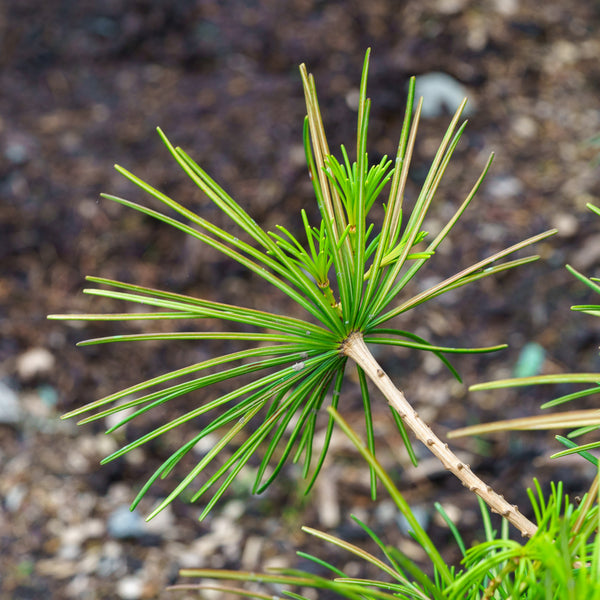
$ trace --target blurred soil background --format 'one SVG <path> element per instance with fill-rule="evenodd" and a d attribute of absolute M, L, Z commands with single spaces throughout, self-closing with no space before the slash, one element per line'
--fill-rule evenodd
<path fill-rule="evenodd" d="M 463 357 L 454 361 L 465 382 L 459 385 L 435 360 L 414 352 L 379 353 L 382 364 L 439 432 L 474 422 L 536 414 L 540 404 L 566 390 L 548 389 L 468 394 L 467 385 L 513 374 L 526 347 L 538 354 L 526 368 L 543 373 L 598 370 L 598 321 L 569 311 L 570 305 L 595 300 L 563 267 L 566 262 L 593 276 L 600 260 L 600 223 L 584 206 L 600 200 L 598 153 L 589 140 L 600 132 L 600 2 L 589 0 L 522 0 L 324 1 L 308 0 L 49 1 L 22 0 L 0 4 L 0 597 L 10 599 L 197 598 L 198 593 L 165 591 L 184 566 L 260 569 L 277 566 L 310 567 L 294 550 L 309 550 L 355 575 L 364 567 L 301 533 L 303 523 L 367 544 L 349 514 L 356 514 L 412 556 L 420 558 L 384 492 L 372 504 L 365 468 L 341 434 L 314 492 L 304 499 L 298 471 L 291 466 L 263 496 L 249 497 L 250 476 L 241 478 L 205 522 L 197 522 L 200 507 L 177 501 L 148 527 L 141 520 L 184 471 L 153 487 L 135 514 L 126 509 L 145 480 L 181 442 L 182 434 L 158 441 L 102 468 L 100 458 L 175 414 L 173 409 L 150 415 L 112 437 L 104 435 L 105 422 L 78 427 L 58 415 L 135 382 L 203 359 L 228 347 L 205 344 L 141 344 L 75 348 L 76 341 L 121 330 L 118 326 L 47 322 L 47 313 L 131 309 L 83 295 L 84 275 L 95 275 L 283 312 L 298 310 L 230 262 L 166 226 L 102 199 L 100 192 L 151 202 L 112 169 L 118 162 L 204 216 L 230 227 L 176 166 L 154 131 L 157 125 L 186 150 L 262 224 L 271 229 L 278 223 L 298 232 L 300 207 L 316 214 L 301 143 L 304 108 L 298 65 L 304 61 L 315 76 L 331 148 L 354 147 L 357 93 L 364 52 L 373 47 L 368 92 L 373 101 L 369 146 L 373 160 L 396 151 L 409 76 L 443 73 L 450 77 L 427 92 L 434 105 L 422 123 L 407 201 L 412 200 L 447 125 L 456 85 L 470 97 L 470 121 L 426 226 L 435 232 L 469 190 L 492 150 L 497 156 L 484 188 L 424 273 L 423 286 L 526 237 L 557 226 L 560 234 L 537 246 L 541 261 L 413 310 L 404 325 L 440 344 L 476 346 L 508 342 L 511 348 L 492 356 Z M 579 460 L 550 461 L 547 456 L 559 446 L 548 433 L 499 435 L 454 444 L 469 463 L 512 501 L 523 504 L 534 474 L 544 483 L 562 478 L 571 494 L 583 494 L 592 475 Z M 458 558 L 449 534 L 434 514 L 433 501 L 440 500 L 470 541 L 481 535 L 476 502 L 425 454 L 418 470 L 409 467 L 383 401 L 374 393 L 379 455 L 451 561 Z M 362 432 L 361 405 L 352 384 L 346 385 L 340 411 Z M 202 393 L 186 402 L 204 402 Z M 144 323 L 127 329 L 151 330 Z"/>

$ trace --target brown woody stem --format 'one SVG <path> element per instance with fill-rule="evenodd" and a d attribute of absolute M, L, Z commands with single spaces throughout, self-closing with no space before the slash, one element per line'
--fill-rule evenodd
<path fill-rule="evenodd" d="M 411 429 L 417 438 L 428 447 L 431 452 L 441 461 L 446 470 L 450 471 L 461 481 L 463 485 L 483 499 L 493 512 L 500 514 L 518 529 L 524 537 L 531 537 L 536 531 L 538 527 L 518 511 L 517 505 L 511 505 L 500 495 L 471 471 L 469 465 L 462 463 L 446 444 L 441 441 L 421 418 L 402 393 L 393 383 L 372 355 L 364 341 L 361 333 L 355 331 L 343 343 L 341 349 L 344 354 L 354 360 L 381 391 L 390 404 L 398 413 L 407 427 Z"/>

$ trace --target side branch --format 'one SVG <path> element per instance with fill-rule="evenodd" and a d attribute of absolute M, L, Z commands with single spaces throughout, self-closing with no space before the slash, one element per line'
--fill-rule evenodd
<path fill-rule="evenodd" d="M 524 537 L 530 537 L 536 532 L 537 527 L 519 511 L 517 506 L 510 504 L 500 495 L 471 471 L 469 465 L 462 463 L 449 447 L 438 438 L 431 429 L 421 418 L 402 393 L 393 383 L 377 362 L 366 345 L 361 334 L 357 332 L 350 335 L 342 345 L 342 352 L 356 362 L 381 391 L 390 404 L 399 414 L 406 426 L 410 428 L 418 439 L 427 446 L 430 450 L 442 463 L 445 468 L 456 476 L 466 487 L 484 500 L 491 510 L 503 516 L 518 529 Z"/>

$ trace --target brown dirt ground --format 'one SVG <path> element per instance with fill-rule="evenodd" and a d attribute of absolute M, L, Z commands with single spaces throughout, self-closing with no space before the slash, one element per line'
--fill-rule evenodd
<path fill-rule="evenodd" d="M 466 385 L 509 375 L 525 342 L 534 341 L 546 348 L 545 372 L 598 369 L 598 326 L 592 318 L 569 313 L 569 305 L 592 300 L 563 268 L 566 261 L 592 275 L 600 257 L 599 227 L 584 204 L 600 201 L 600 178 L 590 137 L 600 131 L 600 3 L 585 1 L 441 0 L 399 1 L 236 0 L 124 1 L 21 0 L 0 5 L 0 380 L 17 394 L 25 415 L 16 425 L 0 425 L 0 597 L 13 599 L 196 598 L 195 594 L 165 591 L 182 567 L 201 566 L 260 569 L 270 566 L 306 566 L 293 552 L 306 548 L 353 573 L 362 567 L 314 542 L 299 530 L 306 523 L 363 542 L 348 516 L 356 513 L 410 554 L 416 549 L 392 524 L 395 516 L 384 493 L 376 506 L 369 501 L 364 468 L 342 437 L 336 439 L 327 470 L 313 495 L 304 499 L 293 467 L 264 496 L 251 498 L 243 478 L 204 523 L 197 522 L 198 507 L 177 502 L 149 534 L 139 539 L 115 539 L 106 528 L 110 514 L 133 498 L 136 489 L 175 446 L 172 438 L 132 454 L 129 459 L 99 468 L 98 462 L 114 446 L 145 431 L 154 420 L 129 426 L 124 438 L 107 438 L 99 425 L 75 426 L 57 419 L 61 413 L 139 380 L 207 357 L 214 347 L 146 345 L 75 349 L 75 341 L 112 331 L 108 326 L 71 326 L 46 320 L 47 313 L 103 310 L 104 303 L 81 294 L 85 274 L 97 275 L 280 311 L 295 310 L 226 260 L 187 240 L 180 233 L 99 198 L 101 191 L 140 200 L 144 197 L 111 168 L 120 163 L 212 220 L 221 218 L 177 168 L 153 131 L 158 124 L 268 229 L 279 223 L 296 229 L 298 208 L 312 205 L 311 188 L 301 158 L 303 99 L 297 65 L 304 61 L 316 78 L 332 149 L 353 141 L 356 115 L 346 101 L 357 89 L 365 48 L 373 47 L 368 93 L 373 100 L 369 150 L 375 157 L 396 151 L 408 76 L 437 71 L 447 72 L 466 87 L 475 109 L 432 215 L 441 220 L 468 190 L 492 149 L 497 156 L 486 185 L 427 274 L 437 278 L 520 239 L 556 225 L 560 234 L 537 248 L 542 261 L 414 311 L 409 324 L 441 344 L 485 345 L 507 341 L 511 348 L 493 357 L 464 357 L 455 361 Z M 391 353 L 380 360 L 441 433 L 466 423 L 531 414 L 557 390 L 537 389 L 519 393 L 472 394 L 419 354 Z M 572 462 L 552 463 L 546 458 L 557 444 L 546 434 L 515 434 L 457 443 L 473 467 L 515 501 L 522 501 L 533 474 L 543 481 L 562 478 L 573 495 L 584 492 L 589 473 Z M 476 502 L 428 460 L 415 472 L 406 466 L 382 402 L 375 414 L 380 456 L 410 500 L 430 516 L 434 500 L 441 500 L 471 540 L 479 534 Z M 448 115 L 423 121 L 412 183 L 413 190 L 448 122 Z M 349 385 L 342 407 L 343 414 L 360 429 L 360 403 Z M 452 561 L 456 556 L 447 531 L 434 519 L 429 530 Z M 146 511 L 169 489 L 159 484 L 142 504 Z"/>

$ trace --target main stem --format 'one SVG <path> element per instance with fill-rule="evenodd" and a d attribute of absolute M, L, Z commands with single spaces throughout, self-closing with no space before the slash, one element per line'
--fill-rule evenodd
<path fill-rule="evenodd" d="M 430 450 L 442 463 L 446 470 L 452 473 L 470 490 L 484 500 L 491 510 L 503 516 L 518 529 L 524 537 L 531 537 L 537 530 L 536 525 L 520 513 L 517 506 L 510 504 L 500 495 L 473 473 L 469 466 L 460 461 L 447 444 L 442 442 L 425 422 L 420 417 L 417 412 L 406 399 L 404 395 L 394 384 L 375 359 L 364 342 L 362 334 L 355 332 L 346 339 L 342 346 L 343 353 L 354 360 L 381 391 L 390 404 L 399 414 L 406 426 L 410 428 L 417 438 L 427 446 Z"/>

